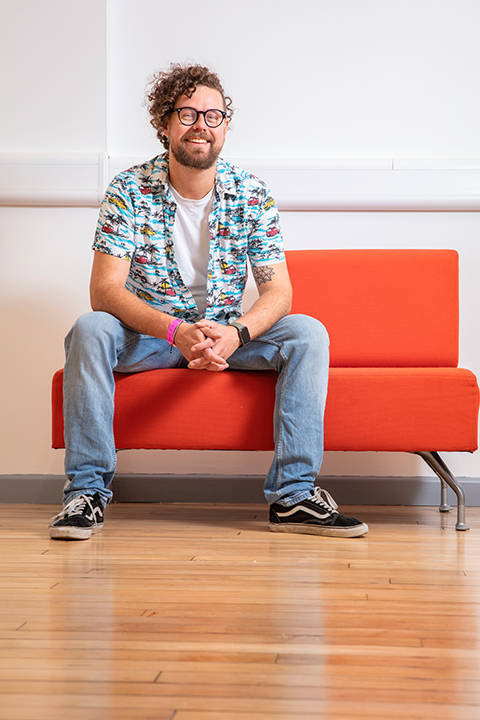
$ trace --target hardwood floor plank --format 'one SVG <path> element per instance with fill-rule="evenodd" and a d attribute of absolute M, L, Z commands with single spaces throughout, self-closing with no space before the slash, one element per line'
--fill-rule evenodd
<path fill-rule="evenodd" d="M 167 673 L 174 673 L 178 676 L 203 674 L 224 681 L 227 676 L 238 677 L 247 683 L 249 676 L 252 682 L 257 683 L 257 679 L 252 676 L 265 677 L 265 684 L 282 682 L 284 677 L 300 678 L 302 682 L 319 682 L 319 678 L 346 678 L 353 682 L 371 678 L 391 678 L 395 681 L 403 682 L 404 677 L 408 680 L 427 680 L 447 682 L 452 680 L 451 662 L 447 661 L 440 662 L 431 658 L 420 658 L 416 661 L 412 658 L 408 667 L 400 661 L 382 665 L 382 657 L 371 658 L 368 664 L 348 663 L 348 658 L 333 658 L 329 656 L 327 662 L 322 658 L 314 658 L 317 662 L 301 662 L 302 656 L 293 656 L 295 662 L 287 663 L 264 663 L 246 660 L 233 662 L 228 659 L 211 659 L 200 657 L 195 661 L 160 659 L 156 657 L 139 657 L 137 653 L 126 652 L 122 655 L 110 658 L 110 664 L 116 668 L 125 669 L 129 668 L 147 670 L 152 667 L 152 659 L 162 673 L 155 681 L 162 682 L 168 677 Z M 101 655 L 84 654 L 79 657 L 66 657 L 62 654 L 56 654 L 55 658 L 47 658 L 52 669 L 58 665 L 72 667 L 81 660 L 95 666 L 109 658 L 106 652 Z M 467 660 L 463 663 L 456 663 L 454 682 L 467 681 L 477 682 L 478 670 Z M 16 657 L 9 665 L 7 661 L 2 662 L 2 667 L 29 667 L 29 658 Z M 3 691 L 8 686 L 2 685 Z M 295 665 L 294 669 L 288 665 Z"/>
<path fill-rule="evenodd" d="M 91 620 L 81 616 L 68 616 L 61 622 L 52 618 L 36 618 L 31 615 L 14 615 L 10 622 L 17 627 L 25 622 L 24 630 L 31 632 L 44 632 L 49 630 L 54 621 L 56 631 L 73 632 L 120 632 L 127 631 L 133 633 L 206 634 L 210 633 L 227 635 L 231 634 L 262 635 L 277 636 L 279 632 L 279 625 L 288 622 L 275 619 L 249 618 L 247 628 L 246 621 L 239 617 L 220 616 L 217 620 L 213 617 L 184 618 L 154 615 L 140 618 L 134 617 L 99 617 Z M 332 632 L 381 630 L 393 632 L 417 633 L 421 631 L 440 631 L 454 628 L 456 632 L 471 632 L 472 617 L 476 616 L 469 614 L 463 617 L 457 609 L 457 614 L 448 616 L 448 621 L 439 613 L 426 617 L 419 607 L 415 612 L 389 613 L 382 614 L 383 607 L 377 607 L 377 612 L 364 613 L 359 606 L 357 613 L 349 612 L 323 612 L 321 622 L 316 623 L 303 621 L 300 625 L 294 618 L 290 623 L 288 636 L 308 635 L 324 637 Z"/>
<path fill-rule="evenodd" d="M 154 648 L 167 652 L 171 651 L 175 652 L 202 653 L 207 649 L 211 653 L 236 653 L 264 654 L 270 652 L 278 655 L 295 653 L 305 657 L 325 657 L 332 654 L 375 656 L 389 659 L 396 656 L 406 658 L 415 657 L 449 657 L 456 661 L 459 658 L 468 658 L 473 662 L 480 660 L 480 649 L 446 648 L 422 648 L 420 644 L 408 645 L 387 643 L 383 645 L 379 643 L 370 645 L 350 643 L 327 644 L 323 642 L 311 642 L 311 638 L 306 638 L 307 642 L 259 643 L 239 642 L 222 642 L 222 638 L 202 638 L 174 640 L 153 637 L 149 634 L 137 634 L 119 633 L 115 634 L 105 633 L 103 637 L 95 633 L 58 633 L 54 631 L 43 633 L 34 633 L 30 635 L 23 631 L 10 633 L 10 639 L 16 646 L 27 647 L 39 643 L 46 647 L 69 646 L 83 648 L 123 649 L 133 647 L 140 649 L 150 649 Z M 21 634 L 25 636 L 22 643 Z"/>
<path fill-rule="evenodd" d="M 251 683 L 243 685 L 216 682 L 207 684 L 185 683 L 150 683 L 155 689 L 149 689 L 148 694 L 170 699 L 168 703 L 177 706 L 183 698 L 202 699 L 229 699 L 241 705 L 242 700 L 285 701 L 311 703 L 317 703 L 327 699 L 334 701 L 342 700 L 361 703 L 372 701 L 372 688 L 361 685 L 357 687 L 340 683 L 338 687 L 333 684 L 318 684 L 306 686 L 298 684 L 259 685 Z M 458 690 L 450 687 L 443 689 L 423 687 L 397 687 L 390 685 L 377 687 L 374 694 L 375 702 L 395 702 L 464 704 L 470 707 L 475 706 L 480 714 L 480 692 L 471 687 L 468 691 L 463 686 Z M 110 677 L 105 673 L 96 681 L 87 673 L 79 673 L 77 682 L 92 685 L 96 682 L 110 682 L 113 686 L 131 684 L 133 693 L 140 688 L 133 675 L 112 673 Z M 48 682 L 48 674 L 37 671 L 30 681 Z M 58 678 L 58 682 L 72 682 L 71 673 L 62 673 Z M 11 682 L 23 682 L 21 677 L 13 677 Z"/>
<path fill-rule="evenodd" d="M 396 720 L 435 720 L 459 720 L 459 706 L 443 705 L 442 707 L 425 709 L 426 707 L 411 705 L 405 708 L 407 715 L 396 706 L 384 704 L 378 705 L 372 703 L 365 707 L 361 708 L 352 703 L 340 703 L 324 702 L 318 708 L 316 713 L 300 716 L 306 720 L 343 720 L 348 717 L 357 720 Z M 295 713 L 259 713 L 227 712 L 180 710 L 174 715 L 174 720 L 297 720 L 299 716 Z M 464 713 L 462 708 L 462 720 L 478 720 L 476 714 L 477 710 L 473 707 Z"/>
<path fill-rule="evenodd" d="M 401 702 L 375 700 L 371 697 L 363 703 L 343 698 L 336 700 L 327 697 L 320 700 L 310 699 L 296 700 L 273 698 L 187 696 L 177 697 L 159 695 L 157 685 L 116 684 L 89 683 L 85 685 L 74 683 L 63 684 L 52 682 L 48 684 L 27 683 L 27 693 L 23 694 L 23 683 L 14 684 L 4 701 L 12 707 L 20 706 L 27 720 L 31 720 L 31 707 L 63 708 L 78 707 L 94 709 L 95 715 L 88 714 L 83 717 L 95 719 L 115 718 L 118 707 L 128 709 L 132 718 L 143 717 L 142 713 L 149 712 L 159 713 L 163 710 L 175 708 L 177 712 L 205 713 L 214 718 L 238 714 L 265 716 L 267 720 L 288 715 L 302 719 L 312 714 L 320 718 L 376 718 L 384 720 L 392 718 L 441 719 L 457 719 L 478 720 L 478 707 L 463 703 L 456 704 L 452 701 L 427 703 L 411 701 L 407 698 Z M 40 686 L 36 694 L 30 692 L 35 685 Z M 12 720 L 7 712 L 5 720 Z M 54 717 L 60 717 L 56 711 Z"/>
<path fill-rule="evenodd" d="M 68 705 L 56 708 L 39 706 L 27 707 L 20 705 L 13 707 L 0 707 L 0 720 L 65 720 L 66 716 L 70 720 L 133 720 L 172 720 L 175 716 L 175 710 L 165 709 L 159 711 L 145 708 L 124 708 L 120 707 L 110 708 L 85 707 Z"/>

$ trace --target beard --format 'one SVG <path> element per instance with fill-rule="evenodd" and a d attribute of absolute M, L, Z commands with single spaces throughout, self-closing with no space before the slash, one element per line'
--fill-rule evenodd
<path fill-rule="evenodd" d="M 209 144 L 209 148 L 206 154 L 202 151 L 198 152 L 193 145 L 192 147 L 186 144 L 186 139 L 184 138 L 179 142 L 178 146 L 174 146 L 171 142 L 169 148 L 177 162 L 183 166 L 203 170 L 209 169 L 215 164 L 221 149 L 217 147 L 213 141 L 203 135 L 194 136 L 201 139 L 206 139 Z"/>

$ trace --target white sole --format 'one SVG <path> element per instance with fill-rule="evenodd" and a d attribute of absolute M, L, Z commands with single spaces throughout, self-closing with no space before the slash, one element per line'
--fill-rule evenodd
<path fill-rule="evenodd" d="M 332 526 L 326 526 L 286 523 L 270 523 L 268 527 L 269 531 L 274 532 L 315 535 L 331 537 L 342 537 L 346 538 L 359 537 L 365 535 L 369 529 L 365 523 L 349 528 L 344 528 Z"/>
<path fill-rule="evenodd" d="M 92 528 L 81 528 L 69 526 L 63 527 L 50 527 L 50 536 L 52 539 L 71 540 L 84 540 L 89 539 L 92 535 L 100 532 L 103 528 L 103 523 Z"/>

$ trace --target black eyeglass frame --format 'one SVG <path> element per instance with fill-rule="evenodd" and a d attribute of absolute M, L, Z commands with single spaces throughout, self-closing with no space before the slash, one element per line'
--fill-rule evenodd
<path fill-rule="evenodd" d="M 222 111 L 216 108 L 211 108 L 205 111 L 199 111 L 192 107 L 186 106 L 187 107 L 174 108 L 172 112 L 177 112 L 180 123 L 185 126 L 193 126 L 198 120 L 199 115 L 203 115 L 205 123 L 208 127 L 213 128 L 217 128 L 221 126 L 227 116 L 227 111 Z M 192 123 L 185 123 L 181 118 L 179 113 L 183 110 L 190 110 L 197 114 L 196 115 Z M 212 125 L 208 122 L 206 117 L 207 113 L 211 112 L 215 112 L 220 113 L 222 117 L 221 121 L 216 125 Z"/>

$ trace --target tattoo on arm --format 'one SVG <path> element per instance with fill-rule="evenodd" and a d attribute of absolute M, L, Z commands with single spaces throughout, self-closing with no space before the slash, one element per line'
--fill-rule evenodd
<path fill-rule="evenodd" d="M 275 273 L 273 267 L 269 266 L 263 266 L 259 267 L 253 267 L 252 270 L 254 277 L 257 286 L 267 282 L 271 281 Z"/>

